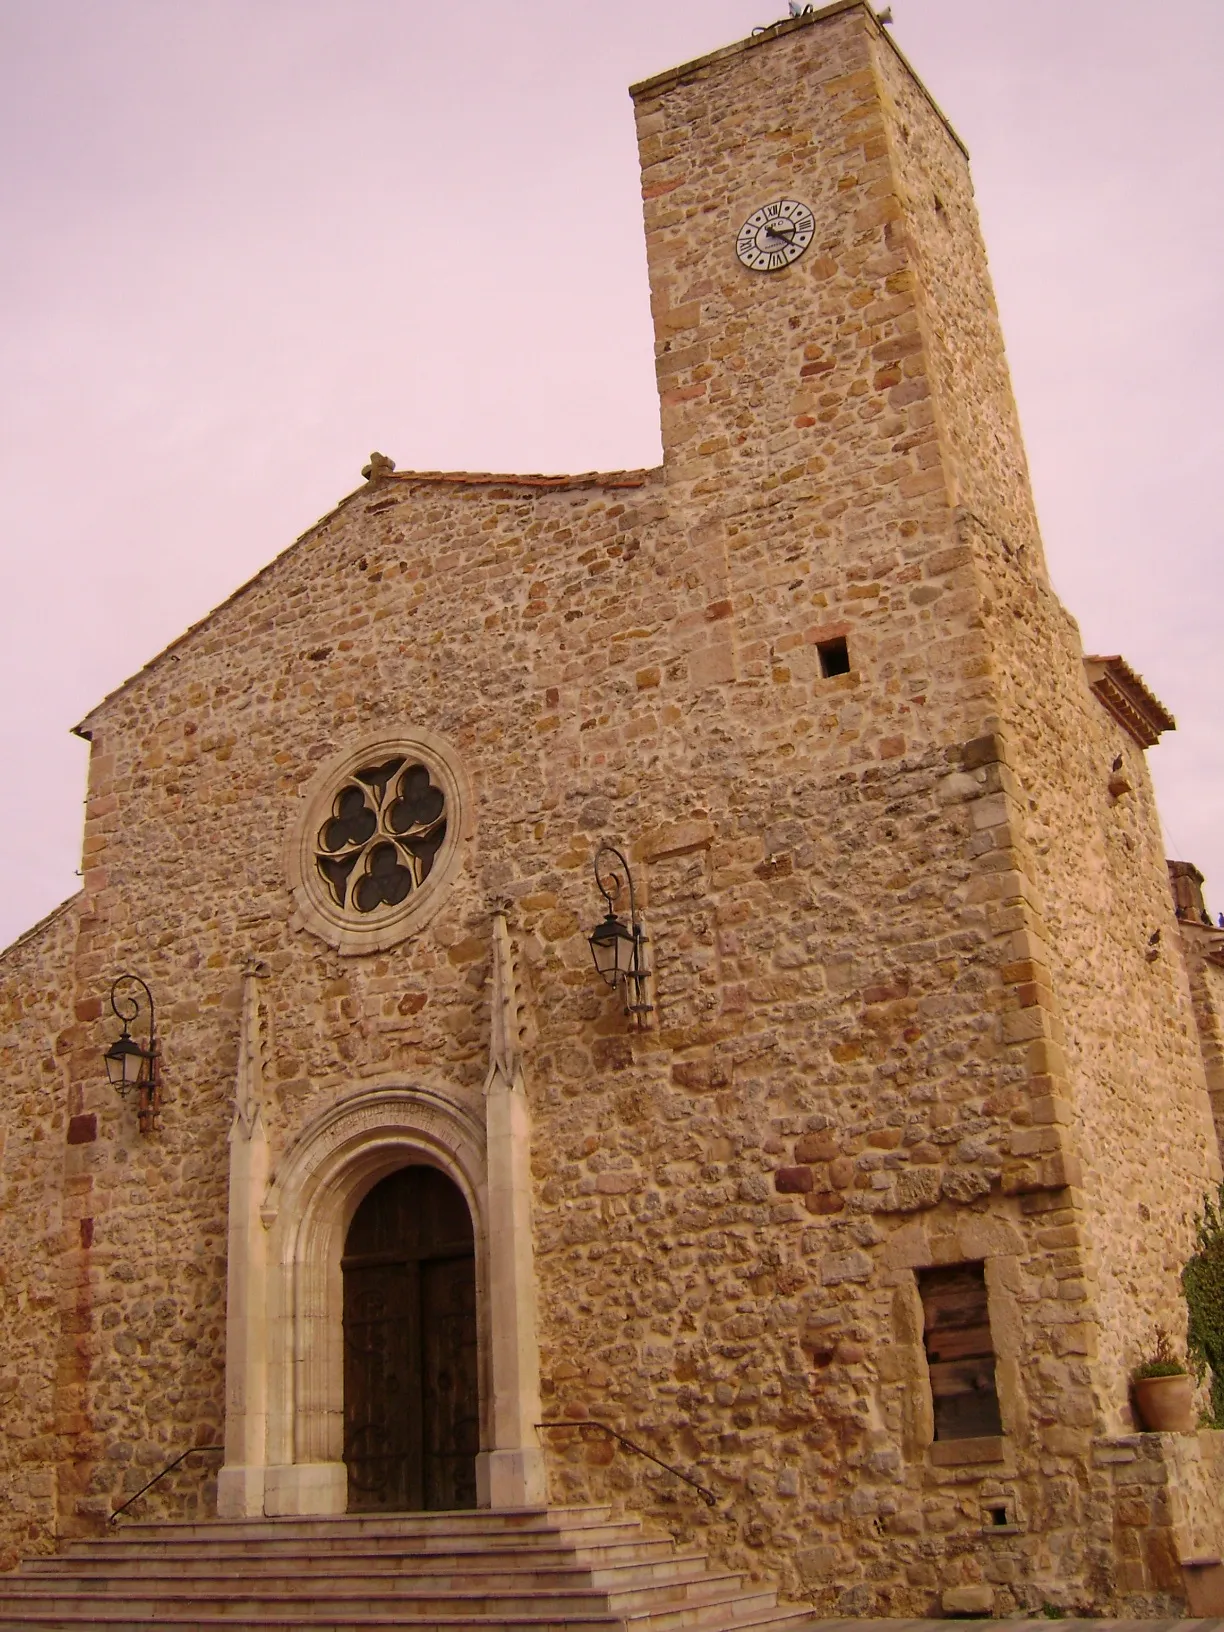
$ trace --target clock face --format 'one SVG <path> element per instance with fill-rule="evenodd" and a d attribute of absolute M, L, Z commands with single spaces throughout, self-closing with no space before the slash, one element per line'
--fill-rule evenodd
<path fill-rule="evenodd" d="M 751 270 L 766 272 L 777 270 L 794 262 L 810 244 L 814 235 L 815 224 L 812 212 L 805 204 L 792 199 L 780 199 L 764 205 L 749 216 L 737 235 L 736 252 L 741 262 Z"/>

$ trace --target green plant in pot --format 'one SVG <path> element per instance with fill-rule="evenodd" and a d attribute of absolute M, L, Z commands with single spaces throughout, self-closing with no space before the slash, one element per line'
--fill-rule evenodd
<path fill-rule="evenodd" d="M 1194 1408 L 1193 1385 L 1185 1365 L 1175 1357 L 1169 1333 L 1159 1325 L 1155 1330 L 1155 1342 L 1152 1358 L 1135 1369 L 1132 1375 L 1134 1404 L 1142 1426 L 1147 1432 L 1191 1433 L 1194 1426 Z"/>

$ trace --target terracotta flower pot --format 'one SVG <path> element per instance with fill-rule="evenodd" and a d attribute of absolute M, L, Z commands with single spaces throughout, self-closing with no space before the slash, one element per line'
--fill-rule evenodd
<path fill-rule="evenodd" d="M 1194 1406 L 1192 1382 L 1187 1373 L 1173 1375 L 1139 1378 L 1133 1381 L 1134 1400 L 1144 1430 L 1154 1432 L 1190 1433 L 1194 1427 Z"/>

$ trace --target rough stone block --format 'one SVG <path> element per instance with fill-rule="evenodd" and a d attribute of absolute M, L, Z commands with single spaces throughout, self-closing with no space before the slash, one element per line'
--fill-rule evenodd
<path fill-rule="evenodd" d="M 846 1203 L 844 1192 L 834 1190 L 822 1190 L 806 1196 L 805 1205 L 809 1212 L 818 1215 L 833 1215 L 845 1209 Z"/>
<path fill-rule="evenodd" d="M 838 1253 L 828 1253 L 824 1256 L 821 1267 L 821 1278 L 826 1287 L 846 1282 L 864 1282 L 870 1279 L 872 1270 L 872 1261 L 866 1253 L 855 1250 Z"/>
<path fill-rule="evenodd" d="M 952 1201 L 964 1203 L 989 1193 L 992 1181 L 988 1173 L 976 1166 L 958 1167 L 942 1170 L 941 1187 L 942 1194 Z"/>
<path fill-rule="evenodd" d="M 848 1157 L 838 1157 L 829 1163 L 828 1172 L 831 1184 L 838 1190 L 846 1190 L 853 1182 L 856 1169 L 853 1159 Z"/>
<path fill-rule="evenodd" d="M 1007 761 L 1005 739 L 999 734 L 995 733 L 964 743 L 961 752 L 961 765 L 964 770 L 970 771 L 982 766 Z"/>
<path fill-rule="evenodd" d="M 774 1176 L 776 1189 L 781 1193 L 804 1194 L 812 1191 L 814 1186 L 814 1176 L 811 1168 L 807 1166 L 794 1166 L 777 1169 Z"/>
<path fill-rule="evenodd" d="M 836 1134 L 830 1130 L 806 1134 L 796 1142 L 794 1154 L 797 1162 L 804 1163 L 829 1161 L 838 1157 L 840 1153 L 840 1142 Z"/>
<path fill-rule="evenodd" d="M 913 1211 L 937 1205 L 941 1194 L 941 1172 L 932 1166 L 900 1171 L 897 1175 L 895 1189 L 895 1209 L 900 1212 Z"/>
<path fill-rule="evenodd" d="M 633 1066 L 633 1048 L 631 1039 L 626 1036 L 610 1036 L 595 1039 L 592 1044 L 592 1056 L 596 1069 L 600 1071 L 618 1072 Z"/>
<path fill-rule="evenodd" d="M 994 1607 L 994 1589 L 986 1582 L 945 1589 L 941 1597 L 941 1606 L 945 1614 L 951 1616 L 990 1616 Z"/>

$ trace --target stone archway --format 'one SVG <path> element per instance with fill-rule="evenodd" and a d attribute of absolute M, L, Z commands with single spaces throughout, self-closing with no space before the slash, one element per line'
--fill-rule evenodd
<path fill-rule="evenodd" d="M 244 974 L 235 1111 L 230 1137 L 227 1275 L 225 1461 L 218 1480 L 218 1513 L 225 1517 L 344 1512 L 347 1481 L 343 1452 L 343 1244 L 355 1211 L 373 1186 L 399 1168 L 415 1164 L 435 1167 L 458 1187 L 471 1213 L 475 1263 L 481 1448 L 476 1458 L 477 1504 L 502 1508 L 536 1507 L 547 1501 L 547 1476 L 537 1428 L 541 1413 L 530 1173 L 530 1114 L 513 1020 L 516 986 L 505 914 L 493 912 L 493 996 L 489 1071 L 481 1094 L 444 1082 L 386 1077 L 333 1101 L 311 1118 L 273 1168 L 262 1109 L 268 1006 L 260 990 L 270 971 L 252 962 Z"/>
<path fill-rule="evenodd" d="M 436 1166 L 460 1188 L 471 1211 L 475 1236 L 482 1448 L 489 1444 L 488 1420 L 490 1348 L 486 1159 L 484 1130 L 472 1111 L 428 1088 L 395 1086 L 372 1089 L 340 1101 L 307 1126 L 271 1185 L 264 1211 L 268 1230 L 268 1316 L 269 1324 L 266 1513 L 343 1512 L 347 1505 L 347 1479 L 343 1459 L 343 1290 L 341 1258 L 345 1236 L 357 1207 L 374 1185 L 399 1168 L 414 1163 Z"/>
<path fill-rule="evenodd" d="M 226 1462 L 219 1479 L 218 1512 L 225 1516 L 341 1513 L 347 1506 L 347 1480 L 343 1454 L 343 1286 L 341 1260 L 347 1229 L 361 1201 L 380 1180 L 406 1165 L 433 1165 L 459 1187 L 471 1212 L 475 1249 L 481 1428 L 477 1472 L 479 1505 L 530 1505 L 544 1498 L 543 1464 L 533 1426 L 538 1419 L 538 1360 L 508 1299 L 523 1277 L 497 1270 L 498 1238 L 513 1232 L 489 1228 L 505 1187 L 490 1179 L 485 1123 L 491 1100 L 454 1089 L 384 1082 L 338 1100 L 310 1121 L 268 1178 L 267 1147 L 258 1110 L 236 1119 L 231 1148 L 229 1307 L 227 1313 Z M 507 1141 L 494 1135 L 495 1151 Z"/>

